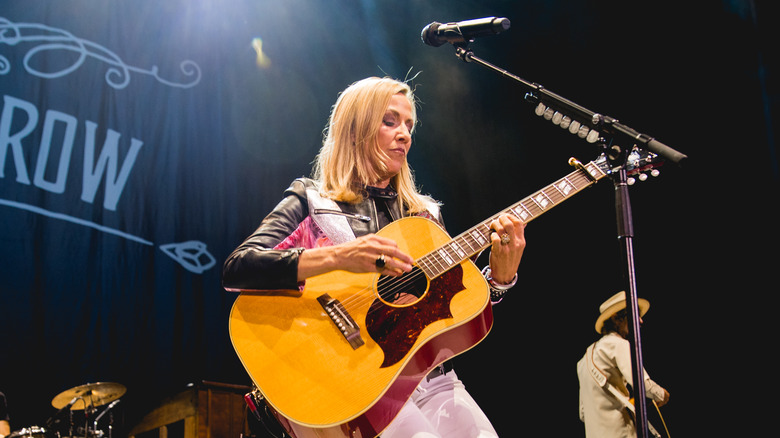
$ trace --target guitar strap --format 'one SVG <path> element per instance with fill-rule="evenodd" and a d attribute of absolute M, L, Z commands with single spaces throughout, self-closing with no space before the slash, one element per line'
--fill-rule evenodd
<path fill-rule="evenodd" d="M 615 386 L 608 382 L 608 376 L 599 368 L 595 364 L 593 357 L 595 353 L 595 349 L 596 343 L 589 346 L 586 354 L 587 360 L 587 364 L 589 373 L 599 386 L 605 389 L 613 395 L 633 414 L 636 412 L 633 404 L 632 404 L 627 396 L 618 390 Z"/>
<path fill-rule="evenodd" d="M 310 216 L 317 226 L 321 229 L 334 245 L 351 241 L 356 238 L 354 233 L 347 220 L 346 216 L 332 213 L 335 211 L 342 212 L 337 203 L 331 199 L 323 198 L 318 192 L 317 188 L 307 188 L 306 193 Z M 314 212 L 320 210 L 330 211 L 330 213 L 318 214 Z"/>
<path fill-rule="evenodd" d="M 634 404 L 631 401 L 628 396 L 619 391 L 615 386 L 608 382 L 607 374 L 595 365 L 593 358 L 594 352 L 597 341 L 590 346 L 586 352 L 587 362 L 587 366 L 589 373 L 594 379 L 599 386 L 605 389 L 613 395 L 630 413 L 632 418 L 635 419 L 636 412 Z M 661 437 L 660 433 L 648 422 L 648 428 L 650 433 L 657 438 Z"/>
<path fill-rule="evenodd" d="M 356 237 L 347 220 L 348 215 L 334 214 L 334 212 L 343 212 L 338 204 L 331 199 L 322 197 L 316 187 L 307 187 L 305 191 L 306 193 L 309 210 L 309 214 L 315 223 L 331 241 L 334 245 L 348 242 L 354 240 Z M 430 200 L 426 202 L 427 215 L 422 215 L 438 222 L 439 206 L 436 202 Z M 323 213 L 316 213 L 316 211 L 323 211 Z"/>

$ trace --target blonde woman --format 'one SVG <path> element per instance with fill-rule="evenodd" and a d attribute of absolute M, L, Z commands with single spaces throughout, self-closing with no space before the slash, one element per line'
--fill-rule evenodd
<path fill-rule="evenodd" d="M 432 198 L 419 192 L 407 160 L 417 119 L 415 95 L 407 83 L 389 78 L 370 77 L 354 83 L 340 93 L 332 109 L 322 147 L 316 159 L 313 178 L 297 178 L 285 192 L 282 200 L 251 235 L 228 257 L 223 268 L 223 286 L 230 291 L 303 289 L 308 278 L 338 270 L 353 273 L 378 273 L 385 277 L 401 277 L 413 270 L 415 260 L 399 248 L 397 241 L 375 234 L 393 221 L 411 216 L 421 216 L 442 225 L 439 204 Z M 382 437 L 488 437 L 497 435 L 488 419 L 468 394 L 452 368 L 451 361 L 446 361 L 421 377 L 420 384 L 400 411 L 388 414 L 393 421 L 382 433 Z M 501 215 L 490 224 L 491 251 L 489 264 L 484 271 L 490 286 L 492 304 L 497 302 L 516 281 L 518 268 L 525 245 L 524 224 L 514 216 Z M 403 291 L 384 298 L 394 304 L 412 303 L 420 297 Z"/>

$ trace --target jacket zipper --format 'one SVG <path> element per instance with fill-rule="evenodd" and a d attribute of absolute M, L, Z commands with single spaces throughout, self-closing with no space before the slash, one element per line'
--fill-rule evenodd
<path fill-rule="evenodd" d="M 314 210 L 314 214 L 334 214 L 339 215 L 358 220 L 362 222 L 366 222 L 367 223 L 371 221 L 370 217 L 358 214 L 348 213 L 342 211 L 330 209 L 322 209 L 318 208 Z"/>

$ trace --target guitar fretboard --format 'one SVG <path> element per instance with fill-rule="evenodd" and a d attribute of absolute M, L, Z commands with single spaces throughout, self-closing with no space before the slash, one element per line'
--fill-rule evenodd
<path fill-rule="evenodd" d="M 418 259 L 417 264 L 431 280 L 435 278 L 472 256 L 482 251 L 491 244 L 490 235 L 490 224 L 500 215 L 506 213 L 516 216 L 523 222 L 527 223 L 606 176 L 605 172 L 597 163 L 593 161 L 551 184 L 504 210 L 494 215 L 454 238 L 444 245 Z"/>

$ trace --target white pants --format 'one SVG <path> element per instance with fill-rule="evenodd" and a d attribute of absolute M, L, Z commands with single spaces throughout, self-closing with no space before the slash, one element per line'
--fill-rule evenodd
<path fill-rule="evenodd" d="M 424 379 L 390 425 L 381 433 L 381 438 L 497 438 L 497 434 L 487 417 L 467 391 L 453 370 L 430 380 Z"/>

